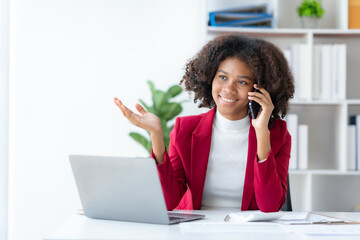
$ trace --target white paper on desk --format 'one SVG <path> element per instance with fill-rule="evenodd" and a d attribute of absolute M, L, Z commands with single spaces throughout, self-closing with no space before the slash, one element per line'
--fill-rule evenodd
<path fill-rule="evenodd" d="M 282 224 L 287 224 L 302 223 L 307 222 L 307 220 L 309 216 L 310 213 L 308 212 L 284 212 L 284 215 L 282 216 L 278 219 L 271 221 L 274 222 Z"/>
<path fill-rule="evenodd" d="M 284 216 L 283 214 L 278 220 L 284 221 L 299 220 L 304 220 L 308 218 L 309 212 L 294 212 L 288 211 L 290 212 L 284 212 Z"/>
<path fill-rule="evenodd" d="M 360 235 L 360 228 L 358 224 L 328 225 L 324 224 L 324 225 L 319 224 L 321 225 L 315 224 L 317 225 L 283 225 L 284 230 L 298 234 L 307 235 Z"/>
<path fill-rule="evenodd" d="M 337 218 L 326 216 L 309 212 L 289 212 L 279 219 L 271 221 L 273 222 L 283 224 L 294 225 L 307 224 L 323 222 L 337 222 L 341 221 L 344 222 L 351 222 L 349 221 Z"/>
<path fill-rule="evenodd" d="M 245 232 L 252 233 L 276 233 L 280 232 L 284 233 L 284 229 L 281 225 L 274 223 L 261 223 L 257 222 L 239 223 L 217 222 L 202 223 L 200 222 L 187 222 L 185 223 L 180 223 L 180 229 L 182 233 L 225 233 L 238 232 L 247 233 Z"/>

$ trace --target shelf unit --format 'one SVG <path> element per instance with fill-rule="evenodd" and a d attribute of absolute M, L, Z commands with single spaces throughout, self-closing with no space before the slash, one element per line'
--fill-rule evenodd
<path fill-rule="evenodd" d="M 347 128 L 349 117 L 355 114 L 360 114 L 360 83 L 359 79 L 360 71 L 358 64 L 360 60 L 360 29 L 347 30 L 347 1 L 337 0 L 321 1 L 328 3 L 324 7 L 327 14 L 334 13 L 336 17 L 335 22 L 325 18 L 321 29 L 302 29 L 295 26 L 293 15 L 287 26 L 283 16 L 279 16 L 284 10 L 277 6 L 290 8 L 289 4 L 296 6 L 300 1 L 271 0 L 274 16 L 281 20 L 276 24 L 287 28 L 266 29 L 262 28 L 212 27 L 205 26 L 206 35 L 205 40 L 210 40 L 219 35 L 234 33 L 261 38 L 272 42 L 281 48 L 289 48 L 294 44 L 307 44 L 310 58 L 307 62 L 309 69 L 313 72 L 313 44 L 333 44 L 342 43 L 347 45 L 346 59 L 347 63 L 346 67 L 347 77 L 343 81 L 346 87 L 346 94 L 345 99 L 318 100 L 311 97 L 304 99 L 291 99 L 289 112 L 299 115 L 299 124 L 307 124 L 309 128 L 309 170 L 293 170 L 289 172 L 293 205 L 295 211 L 350 211 L 360 204 L 360 191 L 356 191 L 360 186 L 360 171 L 347 171 Z M 204 5 L 206 12 L 240 6 L 237 1 L 224 1 L 206 0 Z M 248 4 L 254 4 L 265 1 L 252 1 Z M 312 92 L 311 84 L 307 89 Z M 312 74 L 309 74 L 312 83 Z M 295 10 L 293 14 L 297 18 Z"/>

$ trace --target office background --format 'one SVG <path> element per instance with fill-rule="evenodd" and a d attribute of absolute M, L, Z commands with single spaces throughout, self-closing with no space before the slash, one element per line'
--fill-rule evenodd
<path fill-rule="evenodd" d="M 266 38 L 285 48 L 293 44 L 305 44 L 308 48 L 314 44 L 329 44 L 346 43 L 348 65 L 345 103 L 340 100 L 322 101 L 320 105 L 312 98 L 292 103 L 290 112 L 299 115 L 299 123 L 308 125 L 310 129 L 325 129 L 326 134 L 310 138 L 310 143 L 323 143 L 330 151 L 319 150 L 309 143 L 309 167 L 303 171 L 291 170 L 293 206 L 295 210 L 318 210 L 351 211 L 359 199 L 359 193 L 352 191 L 358 187 L 359 171 L 337 171 L 345 168 L 346 158 L 337 156 L 346 151 L 346 137 L 347 118 L 352 114 L 359 114 L 360 100 L 357 93 L 359 71 L 356 65 L 360 60 L 357 54 L 360 32 L 349 32 L 346 27 L 348 1 L 332 0 L 323 1 L 327 12 L 319 25 L 319 31 L 302 30 L 297 15 L 289 10 L 295 7 L 302 0 L 182 0 L 132 0 L 33 0 L 0 0 L 0 159 L 0 239 L 18 240 L 23 239 L 41 239 L 65 221 L 76 209 L 81 207 L 67 156 L 71 154 L 146 156 L 144 149 L 128 136 L 129 132 L 137 129 L 130 125 L 113 103 L 113 96 L 121 98 L 131 109 L 140 97 L 149 103 L 151 97 L 146 81 L 152 79 L 158 88 L 165 90 L 171 85 L 179 83 L 185 62 L 199 50 L 205 41 L 223 32 L 220 28 L 213 29 L 206 26 L 207 12 L 247 4 L 269 2 L 274 8 L 274 16 L 278 18 L 277 25 L 286 30 L 267 33 L 261 30 L 234 30 L 241 33 Z M 197 109 L 195 104 L 190 101 L 185 103 L 182 115 L 195 114 L 204 111 Z M 178 99 L 189 99 L 188 94 L 182 94 Z M 342 133 L 338 139 L 335 130 Z M 337 118 L 342 119 L 338 123 L 333 120 Z"/>
<path fill-rule="evenodd" d="M 1 96 L 5 100 L 8 93 L 9 108 L 1 109 L 2 120 L 8 113 L 9 133 L 9 164 L 8 239 L 15 240 L 26 239 L 30 240 L 41 239 L 67 219 L 76 209 L 81 207 L 68 159 L 68 154 L 82 154 L 128 156 L 148 156 L 144 149 L 128 136 L 129 131 L 135 130 L 122 115 L 113 103 L 113 97 L 118 96 L 132 109 L 139 98 L 149 102 L 151 98 L 146 81 L 150 79 L 161 89 L 167 89 L 170 85 L 177 84 L 181 78 L 186 60 L 193 56 L 201 48 L 204 29 L 200 14 L 201 1 L 185 0 L 137 0 L 133 1 L 109 0 L 9 0 L 1 1 L 2 11 L 9 16 L 8 23 L 2 21 L 2 50 L 6 50 L 6 34 L 9 33 L 9 82 L 2 76 L 2 87 L 9 83 L 9 91 Z M 183 114 L 198 113 L 194 103 L 187 102 Z M 188 99 L 188 94 L 182 94 L 179 98 Z M 6 61 L 4 60 L 1 67 L 6 70 Z M 6 214 L 6 210 L 1 206 L 1 213 Z M 4 186 L 1 194 L 7 190 Z M 6 229 L 2 228 L 2 237 Z"/>

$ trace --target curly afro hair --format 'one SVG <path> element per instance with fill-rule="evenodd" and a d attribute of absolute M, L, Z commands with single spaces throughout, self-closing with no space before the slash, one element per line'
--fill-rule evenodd
<path fill-rule="evenodd" d="M 291 73 L 286 60 L 280 49 L 270 42 L 260 39 L 248 37 L 241 35 L 222 35 L 210 41 L 196 54 L 194 58 L 189 60 L 185 68 L 185 73 L 180 83 L 184 83 L 185 90 L 189 92 L 194 92 L 194 102 L 200 101 L 199 107 L 205 107 L 212 108 L 216 105 L 212 96 L 212 82 L 221 62 L 230 57 L 236 57 L 240 60 L 245 62 L 250 68 L 254 74 L 255 78 L 255 82 L 259 87 L 263 87 L 270 93 L 272 101 L 274 105 L 274 109 L 272 113 L 272 118 L 284 118 L 288 110 L 288 100 L 293 97 L 294 91 L 294 86 L 293 77 Z"/>

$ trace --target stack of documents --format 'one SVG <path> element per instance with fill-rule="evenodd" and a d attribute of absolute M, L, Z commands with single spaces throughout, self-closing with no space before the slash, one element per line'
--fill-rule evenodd
<path fill-rule="evenodd" d="M 225 217 L 224 222 L 246 222 L 265 221 L 269 221 L 282 224 L 291 225 L 298 225 L 321 224 L 340 224 L 349 223 L 352 221 L 322 215 L 309 212 L 287 212 L 283 211 L 275 212 L 262 212 L 259 210 L 255 210 L 251 211 L 244 211 L 233 213 L 231 213 Z"/>
<path fill-rule="evenodd" d="M 258 4 L 243 6 L 237 8 L 220 10 L 218 11 L 209 12 L 209 26 L 219 26 L 242 27 L 263 27 L 270 28 L 274 27 L 274 20 L 273 16 L 269 13 L 268 4 L 264 3 L 265 4 Z"/>
<path fill-rule="evenodd" d="M 182 233 L 234 233 L 234 232 L 263 234 L 264 233 L 294 233 L 304 235 L 356 235 L 360 235 L 360 231 L 359 222 L 327 216 L 310 212 L 285 212 L 265 213 L 258 211 L 249 211 L 237 212 L 228 214 L 222 222 L 196 222 L 180 223 L 180 229 Z"/>

